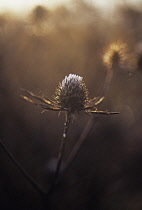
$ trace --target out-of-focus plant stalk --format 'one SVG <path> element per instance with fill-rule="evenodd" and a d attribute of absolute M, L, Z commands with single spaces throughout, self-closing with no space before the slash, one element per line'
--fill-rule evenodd
<path fill-rule="evenodd" d="M 102 96 L 106 97 L 108 95 L 110 88 L 113 76 L 114 69 L 112 68 L 111 68 L 107 70 L 107 74 L 105 80 L 103 89 L 101 95 Z"/>
<path fill-rule="evenodd" d="M 46 193 L 36 181 L 31 177 L 21 165 L 15 158 L 8 150 L 6 146 L 5 146 L 1 140 L 0 141 L 0 145 L 1 147 L 8 156 L 10 159 L 18 169 L 29 182 L 37 192 L 40 192 L 38 193 L 42 195 L 41 196 L 45 195 Z"/>

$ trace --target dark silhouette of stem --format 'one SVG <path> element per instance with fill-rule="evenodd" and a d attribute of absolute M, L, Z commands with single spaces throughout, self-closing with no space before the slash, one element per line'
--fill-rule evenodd
<path fill-rule="evenodd" d="M 64 129 L 62 138 L 58 157 L 57 165 L 55 173 L 55 181 L 58 176 L 59 175 L 62 164 L 63 154 L 64 154 L 65 146 L 67 136 L 68 128 L 69 130 L 69 125 L 71 120 L 71 116 L 70 113 L 67 112 L 66 115 L 66 117 L 64 125 Z"/>
<path fill-rule="evenodd" d="M 14 164 L 24 176 L 29 182 L 37 192 L 39 192 L 42 196 L 46 194 L 39 184 L 37 183 L 36 182 L 25 170 L 21 165 L 15 158 L 8 150 L 1 140 L 0 141 L 0 145 L 1 147 L 5 152 Z"/>
<path fill-rule="evenodd" d="M 59 175 L 59 176 L 56 181 L 56 184 L 62 179 L 63 175 L 66 171 L 71 165 L 73 161 L 76 157 L 78 155 L 79 151 L 85 140 L 88 135 L 93 128 L 96 123 L 97 122 L 99 122 L 96 119 L 96 117 L 94 117 L 90 119 L 87 124 L 82 133 L 80 137 L 77 141 L 70 154 L 68 158 L 65 166 Z"/>

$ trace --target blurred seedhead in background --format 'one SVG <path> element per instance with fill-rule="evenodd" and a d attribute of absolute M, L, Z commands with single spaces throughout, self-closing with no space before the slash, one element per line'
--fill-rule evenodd
<path fill-rule="evenodd" d="M 120 40 L 110 44 L 104 55 L 103 60 L 104 64 L 109 68 L 117 68 L 120 67 L 118 68 L 128 69 L 130 65 L 131 67 L 130 61 L 131 63 L 131 58 L 128 54 L 128 48 L 126 44 L 127 43 L 121 42 L 123 41 L 120 41 Z"/>
<path fill-rule="evenodd" d="M 47 19 L 50 15 L 49 16 L 50 12 L 49 11 L 46 7 L 39 5 L 35 7 L 32 12 L 31 17 L 32 21 L 36 23 L 44 21 L 48 20 Z"/>

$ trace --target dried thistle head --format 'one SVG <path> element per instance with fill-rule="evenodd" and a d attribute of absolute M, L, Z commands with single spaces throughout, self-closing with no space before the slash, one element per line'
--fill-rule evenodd
<path fill-rule="evenodd" d="M 70 74 L 67 76 L 65 76 L 64 81 L 63 79 L 61 83 L 59 83 L 58 89 L 57 87 L 55 99 L 60 107 L 67 110 L 72 113 L 77 112 L 82 109 L 86 107 L 85 106 L 88 100 L 88 92 L 85 84 L 82 77 L 79 76 L 75 74 Z"/>
<path fill-rule="evenodd" d="M 114 42 L 110 44 L 103 57 L 103 61 L 105 65 L 109 68 L 121 67 L 120 68 L 127 66 L 128 67 L 130 62 L 129 57 L 128 49 L 127 44 L 119 40 L 119 41 Z"/>
<path fill-rule="evenodd" d="M 71 115 L 73 115 L 81 111 L 85 111 L 86 113 L 107 114 L 107 115 L 114 114 L 118 114 L 118 112 L 99 111 L 96 106 L 100 103 L 101 103 L 104 98 L 105 97 L 94 97 L 93 99 L 89 99 L 88 96 L 88 91 L 82 77 L 79 76 L 74 74 L 70 74 L 64 78 L 56 90 L 55 95 L 52 100 L 48 98 L 40 92 L 42 96 L 38 96 L 31 92 L 26 90 L 24 90 L 26 94 L 27 94 L 31 97 L 43 103 L 37 103 L 27 96 L 22 96 L 22 98 L 23 98 L 29 102 L 44 109 L 45 110 L 59 111 L 63 111 L 67 112 Z"/>

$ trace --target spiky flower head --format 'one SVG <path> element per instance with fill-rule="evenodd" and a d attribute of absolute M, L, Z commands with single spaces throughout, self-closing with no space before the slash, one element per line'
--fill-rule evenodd
<path fill-rule="evenodd" d="M 110 44 L 103 57 L 103 61 L 105 65 L 109 68 L 120 67 L 120 68 L 123 67 L 127 66 L 127 68 L 130 61 L 129 60 L 129 56 L 127 44 L 119 40 L 119 41 L 114 42 Z"/>
<path fill-rule="evenodd" d="M 68 74 L 70 75 L 66 76 L 65 77 L 59 85 L 56 91 L 56 95 L 55 98 L 59 106 L 63 109 L 65 109 L 71 113 L 74 113 L 85 108 L 85 106 L 88 100 L 88 92 L 85 84 L 82 77 L 79 76 L 75 74 Z"/>

